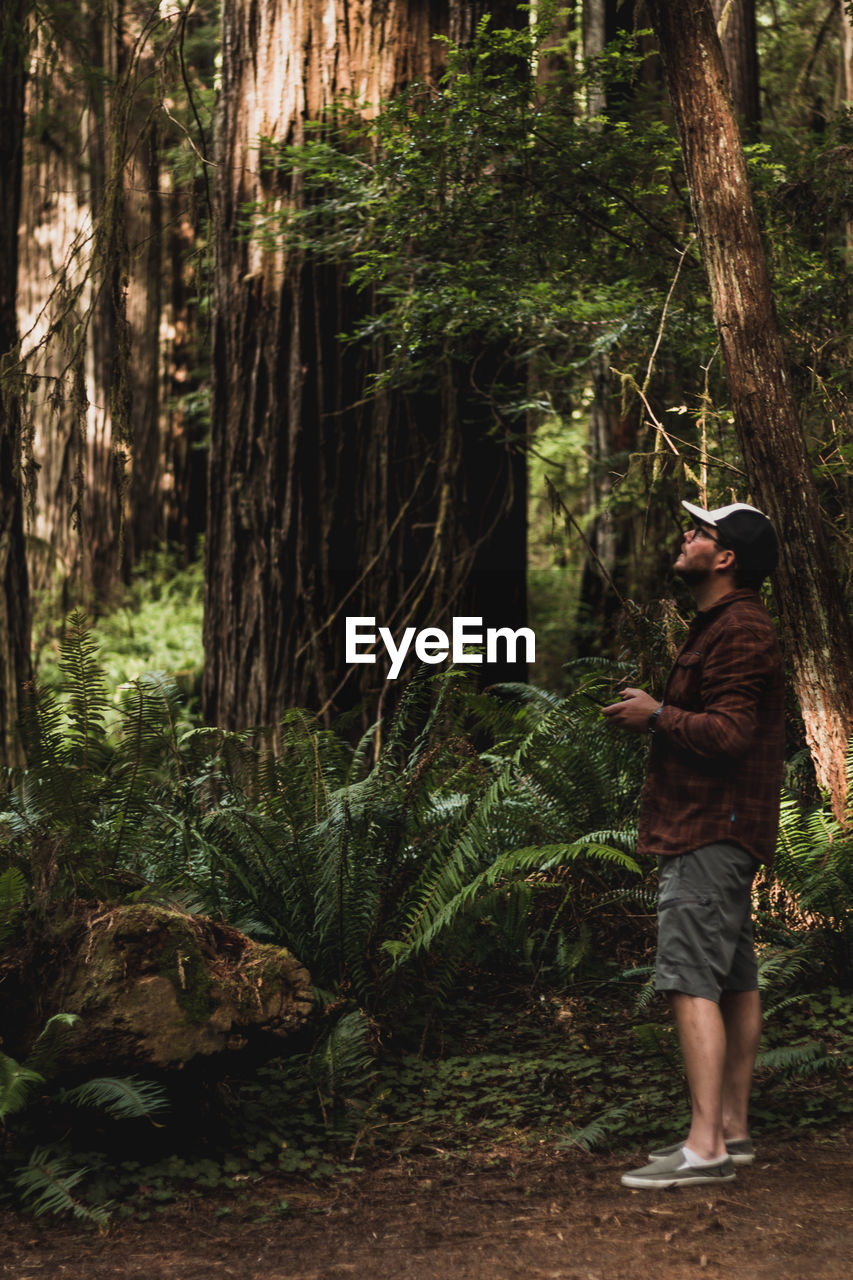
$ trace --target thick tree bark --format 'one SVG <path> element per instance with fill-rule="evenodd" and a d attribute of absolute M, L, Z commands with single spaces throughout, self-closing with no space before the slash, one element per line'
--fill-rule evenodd
<path fill-rule="evenodd" d="M 853 108 L 853 15 L 849 7 L 849 0 L 839 0 L 840 10 L 842 64 L 841 73 L 841 88 L 842 100 L 848 109 Z M 847 219 L 845 232 L 846 246 L 846 259 L 848 270 L 853 263 L 853 219 Z"/>
<path fill-rule="evenodd" d="M 346 269 L 320 266 L 252 243 L 239 228 L 245 204 L 261 198 L 299 204 L 299 180 L 284 191 L 258 169 L 258 139 L 300 143 L 307 120 L 322 120 L 336 96 L 349 91 L 359 100 L 377 104 L 416 78 L 436 83 L 442 69 L 442 49 L 434 35 L 465 39 L 486 6 L 423 0 L 338 0 L 334 3 L 227 0 L 223 7 L 223 60 L 219 126 L 214 375 L 208 498 L 204 704 L 206 718 L 232 728 L 274 723 L 294 704 L 326 711 L 370 702 L 369 718 L 386 702 L 386 664 L 346 666 L 345 617 L 370 616 L 399 635 L 405 625 L 443 625 L 451 615 L 482 615 L 486 625 L 523 626 L 525 608 L 523 515 L 511 558 L 500 536 L 526 509 L 523 453 L 483 439 L 494 425 L 482 409 L 465 408 L 471 393 L 452 370 L 437 370 L 433 395 L 364 397 L 369 374 L 381 366 L 382 352 L 346 348 L 336 336 L 352 328 L 364 304 L 344 282 Z M 524 674 L 518 665 L 490 672 L 493 678 Z"/>
<path fill-rule="evenodd" d="M 754 500 L 772 519 L 781 539 L 781 560 L 773 581 L 786 645 L 819 782 L 831 794 L 836 813 L 842 815 L 846 791 L 845 762 L 848 739 L 853 728 L 853 636 L 828 547 L 796 405 L 791 388 L 741 142 L 727 87 L 727 75 L 708 0 L 682 0 L 681 4 L 652 0 L 651 10 L 660 45 L 712 297 L 715 318 L 726 366 L 738 437 Z"/>
<path fill-rule="evenodd" d="M 58 13 L 54 30 L 38 32 L 37 54 L 45 74 L 51 46 L 59 53 L 60 65 L 46 82 L 31 81 L 27 114 L 40 117 L 40 128 L 29 131 L 25 146 L 26 181 L 21 219 L 21 257 L 18 302 L 30 370 L 39 377 L 40 392 L 29 405 L 38 482 L 30 531 L 30 569 L 36 590 L 51 584 L 56 573 L 90 590 L 108 591 L 117 574 L 120 510 L 113 455 L 110 391 L 116 356 L 116 329 L 109 289 L 101 289 L 92 272 L 95 221 L 101 212 L 110 163 L 109 116 L 110 90 L 115 74 L 115 34 L 100 3 Z M 99 91 L 93 91 L 95 76 L 84 82 L 64 72 L 80 55 L 81 49 L 91 67 L 103 73 Z"/>
<path fill-rule="evenodd" d="M 87 594 L 108 595 L 124 568 L 161 537 L 160 342 L 162 257 L 156 105 L 152 96 L 156 59 L 150 40 L 153 2 L 124 0 L 106 7 L 102 0 L 84 0 L 78 8 L 57 9 L 38 35 L 39 77 L 30 81 L 28 113 L 38 124 L 26 137 L 18 306 L 31 370 L 39 376 L 41 391 L 30 403 L 34 457 L 40 469 L 30 537 L 30 572 L 36 589 L 52 584 L 56 572 Z M 67 73 L 82 58 L 93 71 L 87 78 Z M 124 565 L 120 553 L 122 527 L 126 535 Z"/>
<path fill-rule="evenodd" d="M 157 54 L 149 42 L 142 48 L 136 68 L 127 68 L 128 52 L 139 35 L 139 24 L 148 16 L 143 9 L 138 15 L 129 13 L 125 32 L 119 32 L 119 72 L 129 72 L 138 82 L 134 87 L 126 148 L 127 160 L 123 168 L 125 217 L 128 246 L 127 321 L 133 354 L 128 369 L 130 403 L 129 482 L 125 515 L 128 568 L 162 541 L 165 530 L 162 495 L 163 482 L 161 344 L 163 253 L 160 149 L 163 141 L 158 122 L 161 116 L 150 86 L 156 83 Z"/>
<path fill-rule="evenodd" d="M 24 548 L 19 395 L 21 391 L 13 372 L 18 358 L 18 333 L 16 303 L 18 263 L 17 233 L 21 195 L 25 84 L 29 47 L 30 3 L 26 0 L 6 0 L 0 9 L 0 235 L 0 433 L 0 767 L 5 768 L 23 763 L 17 726 L 19 689 L 30 673 L 29 644 L 30 620 L 28 580 Z"/>
<path fill-rule="evenodd" d="M 853 15 L 849 12 L 848 0 L 839 0 L 841 32 L 842 64 L 842 100 L 849 105 L 853 102 Z"/>
<path fill-rule="evenodd" d="M 729 80 L 734 108 L 741 123 L 749 128 L 756 125 L 760 118 L 759 77 L 756 38 L 755 0 L 711 0 Z"/>

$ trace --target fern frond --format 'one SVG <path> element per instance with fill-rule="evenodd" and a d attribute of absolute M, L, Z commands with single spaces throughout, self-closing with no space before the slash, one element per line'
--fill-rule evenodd
<path fill-rule="evenodd" d="M 61 1092 L 58 1098 L 78 1106 L 92 1106 L 118 1119 L 146 1118 L 163 1111 L 168 1105 L 168 1098 L 165 1089 L 156 1083 L 131 1077 L 96 1077 L 78 1086 Z"/>
<path fill-rule="evenodd" d="M 769 1049 L 759 1054 L 756 1063 L 756 1067 L 782 1072 L 790 1076 L 810 1075 L 826 1066 L 828 1058 L 826 1046 L 822 1042 L 812 1041 L 803 1044 Z"/>
<path fill-rule="evenodd" d="M 98 655 L 98 649 L 91 635 L 85 614 L 75 610 L 69 617 L 64 634 L 60 642 L 60 668 L 63 674 L 67 703 L 66 710 L 69 726 L 67 737 L 72 750 L 74 763 L 85 772 L 102 766 L 107 750 L 105 719 L 110 703 Z"/>
<path fill-rule="evenodd" d="M 639 866 L 621 850 L 585 841 L 579 841 L 570 845 L 536 846 L 510 851 L 499 856 L 483 871 L 463 884 L 460 877 L 455 879 L 455 892 L 440 908 L 426 916 L 422 913 L 415 926 L 402 941 L 387 940 L 384 947 L 398 965 L 420 950 L 428 950 L 438 935 L 453 925 L 460 914 L 473 907 L 481 912 L 493 896 L 519 890 L 518 879 L 535 871 L 543 873 L 566 865 L 583 854 L 614 864 L 639 874 Z"/>
<path fill-rule="evenodd" d="M 85 1167 L 74 1166 L 69 1159 L 48 1148 L 39 1147 L 32 1151 L 27 1165 L 15 1171 L 14 1182 L 24 1201 L 30 1204 L 36 1215 L 70 1213 L 79 1219 L 103 1226 L 109 1220 L 111 1203 L 98 1206 L 89 1205 L 73 1193 L 90 1170 Z"/>
<path fill-rule="evenodd" d="M 15 933 L 16 919 L 26 898 L 27 883 L 21 871 L 14 867 L 8 867 L 0 876 L 0 946 Z"/>
<path fill-rule="evenodd" d="M 588 1152 L 612 1134 L 619 1124 L 629 1113 L 629 1107 L 615 1105 L 607 1108 L 587 1124 L 578 1128 L 570 1129 L 566 1136 L 555 1143 L 557 1149 L 578 1148 Z"/>
<path fill-rule="evenodd" d="M 25 1109 L 31 1099 L 34 1086 L 44 1084 L 44 1077 L 37 1071 L 25 1064 L 21 1064 L 4 1054 L 0 1053 L 0 1123 L 5 1123 L 6 1117 Z"/>
<path fill-rule="evenodd" d="M 352 1011 L 340 1018 L 310 1058 L 309 1073 L 322 1097 L 334 1103 L 344 1101 L 347 1095 L 361 1094 L 376 1072 L 375 1054 L 370 1042 L 370 1028 L 368 1020 L 361 1011 Z"/>

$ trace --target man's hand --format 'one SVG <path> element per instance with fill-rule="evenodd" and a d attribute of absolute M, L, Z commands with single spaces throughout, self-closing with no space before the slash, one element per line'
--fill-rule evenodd
<path fill-rule="evenodd" d="M 647 731 L 650 717 L 660 707 L 661 703 L 643 690 L 635 688 L 624 688 L 619 694 L 621 701 L 602 708 L 602 713 L 614 727 L 631 732 L 640 733 Z"/>

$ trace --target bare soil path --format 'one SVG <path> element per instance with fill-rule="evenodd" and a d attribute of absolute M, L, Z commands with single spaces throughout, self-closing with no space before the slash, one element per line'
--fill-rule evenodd
<path fill-rule="evenodd" d="M 644 1160 L 643 1152 L 559 1155 L 547 1150 L 483 1150 L 463 1156 L 421 1155 L 374 1167 L 344 1185 L 320 1186 L 270 1180 L 259 1187 L 250 1206 L 237 1207 L 214 1196 L 170 1207 L 150 1221 L 117 1220 L 105 1236 L 79 1225 L 0 1214 L 0 1276 L 5 1280 L 317 1280 L 349 1276 L 356 1280 L 614 1280 L 686 1280 L 705 1276 L 741 1280 L 849 1280 L 853 1272 L 853 1130 L 762 1139 L 756 1164 L 739 1170 L 737 1180 L 722 1187 L 657 1192 L 624 1190 L 618 1182 L 621 1171 Z"/>

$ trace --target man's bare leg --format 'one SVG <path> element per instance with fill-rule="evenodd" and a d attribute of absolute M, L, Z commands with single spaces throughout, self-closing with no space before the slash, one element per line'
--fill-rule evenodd
<path fill-rule="evenodd" d="M 723 1077 L 722 1104 L 722 1122 L 724 1139 L 734 1140 L 748 1138 L 748 1112 L 754 1065 L 761 1037 L 762 1019 L 759 991 L 728 991 L 722 993 L 720 1004 L 726 1039 L 726 1052 Z"/>
<path fill-rule="evenodd" d="M 723 1082 L 727 1059 L 726 1028 L 720 1008 L 714 1001 L 680 992 L 668 992 L 669 1000 L 675 1019 L 692 1102 L 692 1123 L 685 1144 L 703 1160 L 721 1159 L 726 1153 L 723 1125 Z"/>

